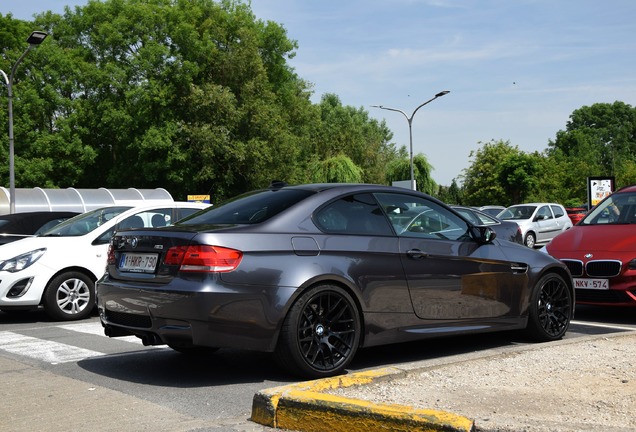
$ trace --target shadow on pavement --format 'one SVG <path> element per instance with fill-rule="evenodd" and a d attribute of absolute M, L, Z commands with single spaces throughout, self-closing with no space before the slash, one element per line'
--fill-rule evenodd
<path fill-rule="evenodd" d="M 256 352 L 233 350 L 220 350 L 216 353 L 200 355 L 186 355 L 164 347 L 100 357 L 95 357 L 82 360 L 78 364 L 83 370 L 114 379 L 148 385 L 181 388 L 194 388 L 269 381 L 284 382 L 293 382 L 295 378 L 282 372 L 269 354 Z"/>

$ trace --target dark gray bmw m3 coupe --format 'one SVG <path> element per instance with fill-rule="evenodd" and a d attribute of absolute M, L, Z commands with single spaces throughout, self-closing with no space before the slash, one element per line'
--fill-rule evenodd
<path fill-rule="evenodd" d="M 560 339 L 566 333 L 574 312 L 574 293 L 570 273 L 564 265 L 549 255 L 497 238 L 490 227 L 472 225 L 454 210 L 430 196 L 406 189 L 366 184 L 318 184 L 291 186 L 277 184 L 267 189 L 250 192 L 209 208 L 169 226 L 118 231 L 111 240 L 107 272 L 97 284 L 98 311 L 107 336 L 137 335 L 147 345 L 167 345 L 180 352 L 206 352 L 227 347 L 272 352 L 284 369 L 308 379 L 342 374 L 359 348 L 447 335 L 521 329 L 537 342 Z"/>

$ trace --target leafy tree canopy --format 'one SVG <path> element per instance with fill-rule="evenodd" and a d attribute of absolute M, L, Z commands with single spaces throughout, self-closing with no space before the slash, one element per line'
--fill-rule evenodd
<path fill-rule="evenodd" d="M 356 167 L 349 172 L 356 181 L 384 181 L 386 165 L 397 155 L 387 126 L 369 118 L 367 111 L 342 105 L 336 95 L 325 95 L 319 105 L 311 104 L 311 84 L 300 78 L 288 64 L 298 46 L 281 24 L 257 20 L 246 2 L 229 0 L 89 0 L 85 6 L 66 9 L 64 14 L 43 13 L 32 24 L 0 15 L 0 41 L 6 48 L 0 63 L 2 70 L 8 70 L 25 48 L 24 40 L 14 35 L 28 35 L 34 25 L 50 34 L 46 41 L 26 57 L 15 82 L 16 186 L 21 187 L 164 187 L 180 200 L 187 194 L 211 193 L 216 200 L 268 185 L 274 177 L 292 184 L 306 181 L 311 177 L 309 166 L 339 166 L 348 159 Z M 0 177 L 7 178 L 8 168 L 2 168 Z M 6 119 L 5 113 L 0 111 L 0 120 Z"/>

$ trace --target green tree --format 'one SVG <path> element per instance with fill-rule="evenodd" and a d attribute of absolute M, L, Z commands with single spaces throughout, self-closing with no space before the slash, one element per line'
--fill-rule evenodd
<path fill-rule="evenodd" d="M 352 162 L 362 169 L 362 181 L 369 183 L 383 183 L 385 179 L 385 165 L 395 158 L 397 153 L 394 146 L 390 141 L 392 134 L 383 122 L 379 123 L 375 120 L 370 118 L 368 112 L 361 108 L 355 108 L 348 106 L 343 106 L 338 96 L 334 94 L 324 94 L 319 105 L 320 123 L 312 135 L 313 139 L 307 150 L 308 156 L 315 155 L 325 160 L 342 154 L 348 156 Z"/>
<path fill-rule="evenodd" d="M 72 115 L 68 115 L 69 104 L 67 99 L 60 96 L 60 77 L 65 75 L 64 70 L 68 65 L 53 37 L 48 37 L 43 43 L 26 55 L 16 69 L 12 87 L 13 93 L 13 114 L 15 158 L 14 162 L 16 183 L 16 187 L 54 187 L 60 184 L 70 185 L 79 181 L 85 170 L 95 161 L 95 153 L 92 148 L 83 144 L 74 132 L 76 118 Z M 28 46 L 26 39 L 33 29 L 33 25 L 23 21 L 13 19 L 11 15 L 4 16 L 0 15 L 0 45 L 5 47 L 0 62 L 0 68 L 8 75 L 18 59 Z M 8 178 L 9 165 L 8 158 L 8 130 L 3 127 L 0 131 L 1 150 L 0 163 L 0 176 Z M 6 110 L 0 110 L 0 123 L 8 124 L 8 114 Z M 2 92 L 7 90 L 3 79 Z"/>
<path fill-rule="evenodd" d="M 592 176 L 613 176 L 627 182 L 633 181 L 630 166 L 636 158 L 636 109 L 625 103 L 617 101 L 613 103 L 597 103 L 590 106 L 583 106 L 572 113 L 565 129 L 557 132 L 555 140 L 548 143 L 547 157 L 554 163 L 559 171 L 567 174 L 561 176 L 565 190 L 569 190 L 573 196 L 584 197 L 586 193 L 586 178 Z"/>
<path fill-rule="evenodd" d="M 64 142 L 78 143 L 88 156 L 72 158 L 77 162 L 86 160 L 87 165 L 76 164 L 82 177 L 61 179 L 54 183 L 65 186 L 81 183 L 83 187 L 165 187 L 177 197 L 184 198 L 186 193 L 212 192 L 220 198 L 265 185 L 282 174 L 292 181 L 305 175 L 298 166 L 301 150 L 309 141 L 310 131 L 307 126 L 316 122 L 316 113 L 309 100 L 309 84 L 299 78 L 287 64 L 298 44 L 288 39 L 283 27 L 275 23 L 256 20 L 248 5 L 240 1 L 184 0 L 108 0 L 103 2 L 91 0 L 83 7 L 66 11 L 63 17 L 48 13 L 36 18 L 52 35 L 56 71 L 65 70 L 65 75 L 51 73 L 51 107 L 65 107 L 51 116 L 54 130 L 69 130 Z"/>
<path fill-rule="evenodd" d="M 514 147 L 507 141 L 496 141 L 492 140 L 486 143 L 478 142 L 482 147 L 475 151 L 471 151 L 469 156 L 472 160 L 468 168 L 463 171 L 463 183 L 465 202 L 466 205 L 478 206 L 494 204 L 508 205 L 513 204 L 512 198 L 507 195 L 506 191 L 501 183 L 501 161 L 512 155 L 520 153 L 518 148 Z"/>
<path fill-rule="evenodd" d="M 453 179 L 450 186 L 439 186 L 438 192 L 436 196 L 438 199 L 448 204 L 463 205 L 464 200 L 463 193 L 463 189 L 458 185 L 456 180 Z"/>
<path fill-rule="evenodd" d="M 19 80 L 21 99 L 17 113 L 16 143 L 20 143 L 16 174 L 18 186 L 74 187 L 164 187 L 180 200 L 188 193 L 211 193 L 216 200 L 267 185 L 276 178 L 295 183 L 309 181 L 319 165 L 328 171 L 350 167 L 335 177 L 382 184 L 387 166 L 397 155 L 387 124 L 371 119 L 365 110 L 342 105 L 337 95 L 326 94 L 318 105 L 310 103 L 312 85 L 299 77 L 288 63 L 298 47 L 280 24 L 255 19 L 248 3 L 237 0 L 89 0 L 87 4 L 59 15 L 48 12 L 36 17 L 35 25 L 51 34 L 44 45 L 29 56 Z M 7 48 L 0 64 L 4 68 L 19 56 L 25 44 L 12 35 L 29 32 L 34 25 L 0 15 L 0 40 Z"/>
<path fill-rule="evenodd" d="M 438 187 L 436 183 L 432 178 L 431 174 L 433 169 L 432 165 L 429 163 L 425 155 L 421 154 L 416 154 L 413 158 L 413 172 L 417 190 L 434 196 L 438 191 Z M 395 181 L 407 181 L 411 179 L 410 170 L 410 158 L 403 153 L 403 157 L 397 158 L 390 162 L 386 169 L 386 181 L 390 184 Z"/>
<path fill-rule="evenodd" d="M 317 160 L 310 164 L 309 169 L 310 181 L 317 183 L 358 183 L 362 182 L 363 173 L 361 168 L 354 164 L 349 157 L 343 155 L 340 155 L 324 160 Z"/>
<path fill-rule="evenodd" d="M 528 154 L 521 152 L 511 152 L 504 156 L 497 168 L 499 172 L 497 178 L 502 188 L 510 203 L 523 203 L 533 191 L 537 183 L 536 181 L 540 156 L 537 154 Z"/>

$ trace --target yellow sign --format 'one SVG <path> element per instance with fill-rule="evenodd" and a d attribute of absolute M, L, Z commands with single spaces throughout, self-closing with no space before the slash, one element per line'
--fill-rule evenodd
<path fill-rule="evenodd" d="M 210 195 L 188 195 L 187 197 L 187 201 L 190 202 L 195 202 L 210 203 Z"/>

